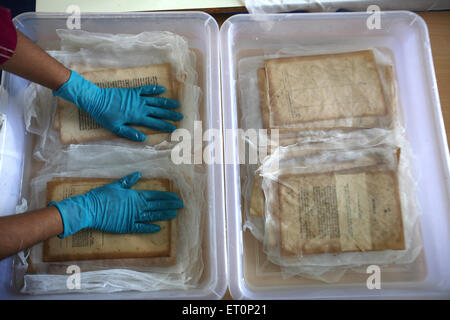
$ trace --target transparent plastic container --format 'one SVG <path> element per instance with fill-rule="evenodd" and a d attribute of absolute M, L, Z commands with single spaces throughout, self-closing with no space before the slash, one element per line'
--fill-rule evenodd
<path fill-rule="evenodd" d="M 368 289 L 366 282 L 370 274 L 347 273 L 339 282 L 330 284 L 324 282 L 297 277 L 282 279 L 278 267 L 268 264 L 262 267 L 265 257 L 260 244 L 248 230 L 244 231 L 243 224 L 242 188 L 238 155 L 238 141 L 236 135 L 224 135 L 225 155 L 229 164 L 225 165 L 228 250 L 229 290 L 234 299 L 289 299 L 411 298 L 450 298 L 450 218 L 449 153 L 440 106 L 427 27 L 419 16 L 411 12 L 397 11 L 380 13 L 381 28 L 369 30 L 366 23 L 370 15 L 366 13 L 327 13 L 247 15 L 234 15 L 222 24 L 220 35 L 221 50 L 222 96 L 224 130 L 239 128 L 240 117 L 239 92 L 237 82 L 239 63 L 241 59 L 296 46 L 326 48 L 335 45 L 341 48 L 358 46 L 362 49 L 374 46 L 388 48 L 394 56 L 402 118 L 405 124 L 407 137 L 411 145 L 414 157 L 411 169 L 418 184 L 417 198 L 422 210 L 420 221 L 423 249 L 410 272 L 381 272 L 381 289 Z"/>
<path fill-rule="evenodd" d="M 166 13 L 81 14 L 81 29 L 89 32 L 137 34 L 146 31 L 170 31 L 186 38 L 191 49 L 196 51 L 198 58 L 200 86 L 202 90 L 203 100 L 201 111 L 204 129 L 212 128 L 222 130 L 220 102 L 219 65 L 218 25 L 210 15 L 200 12 L 170 12 Z M 0 261 L 0 298 L 5 299 L 37 298 L 60 299 L 221 299 L 226 292 L 226 256 L 223 165 L 208 165 L 207 197 L 208 209 L 203 237 L 203 256 L 205 264 L 203 274 L 196 288 L 187 290 L 167 290 L 156 292 L 127 292 L 108 294 L 75 294 L 36 296 L 21 295 L 11 289 L 12 262 L 11 258 Z M 8 73 L 3 73 L 0 112 L 7 115 L 7 127 L 3 157 L 3 164 L 0 170 L 0 215 L 12 214 L 20 202 L 29 183 L 31 154 L 31 135 L 25 132 L 20 98 L 29 82 Z M 66 23 L 68 14 L 23 13 L 14 19 L 15 26 L 45 50 L 58 49 L 59 41 L 55 30 L 67 28 Z M 215 156 L 222 158 L 221 150 Z"/>

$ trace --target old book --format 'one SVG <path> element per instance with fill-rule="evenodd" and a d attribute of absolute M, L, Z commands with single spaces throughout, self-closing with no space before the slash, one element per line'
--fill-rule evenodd
<path fill-rule="evenodd" d="M 380 116 L 368 116 L 339 119 L 322 120 L 292 124 L 285 127 L 273 127 L 281 134 L 279 135 L 280 145 L 285 145 L 294 144 L 297 139 L 293 138 L 289 138 L 289 134 L 294 134 L 299 131 L 310 130 L 337 129 L 379 128 L 391 127 L 391 121 L 396 118 L 396 105 L 392 66 L 379 66 L 380 76 L 383 80 L 384 92 L 388 113 Z M 263 129 L 267 129 L 269 134 L 271 133 L 269 99 L 267 91 L 266 73 L 264 68 L 258 69 L 258 86 L 261 114 Z"/>
<path fill-rule="evenodd" d="M 261 183 L 262 183 L 262 179 L 257 173 L 254 177 L 254 178 L 251 197 L 250 204 L 250 214 L 254 216 L 263 217 L 264 217 L 265 199 L 264 194 Z"/>
<path fill-rule="evenodd" d="M 93 71 L 104 70 L 108 68 L 103 68 L 93 67 L 88 65 L 82 64 L 74 63 L 69 66 L 69 69 L 73 70 L 80 74 L 83 74 L 88 71 Z M 59 117 L 59 111 L 58 109 L 54 116 L 52 127 L 52 129 L 59 132 L 60 128 L 59 129 L 60 124 Z M 58 97 L 58 104 L 61 103 Z"/>
<path fill-rule="evenodd" d="M 259 98 L 262 122 L 262 128 L 267 129 L 270 136 L 272 128 L 278 129 L 280 134 L 296 132 L 299 131 L 300 127 L 292 128 L 286 128 L 272 127 L 270 123 L 270 109 L 269 105 L 270 105 L 267 86 L 267 81 L 266 72 L 265 68 L 261 68 L 257 70 Z M 279 141 L 281 145 L 288 145 L 293 142 L 295 143 L 293 139 L 282 135 L 279 137 L 280 141 Z"/>
<path fill-rule="evenodd" d="M 160 85 L 166 87 L 166 92 L 159 96 L 178 100 L 179 91 L 179 86 L 175 80 L 173 80 L 171 73 L 171 65 L 167 63 L 165 64 L 153 65 L 149 66 L 118 69 L 105 69 L 80 73 L 84 78 L 101 87 L 108 88 L 129 88 L 147 85 Z M 113 139 L 119 137 L 112 132 L 102 127 L 92 119 L 90 115 L 73 104 L 59 97 L 58 102 L 58 114 L 54 119 L 59 121 L 59 125 L 54 124 L 54 128 L 59 128 L 61 144 L 66 144 Z M 147 135 L 147 143 L 152 144 L 156 144 L 169 139 L 169 134 L 141 126 L 132 126 Z"/>
<path fill-rule="evenodd" d="M 270 113 L 268 95 L 267 87 L 266 82 L 267 81 L 265 68 L 260 68 L 257 72 L 258 81 L 258 85 L 260 105 L 261 115 L 262 119 L 262 123 L 263 129 L 269 129 L 270 127 Z"/>
<path fill-rule="evenodd" d="M 386 160 L 375 153 L 374 155 L 368 154 L 359 156 L 357 159 L 351 159 L 337 163 L 327 163 L 309 164 L 307 169 L 302 169 L 306 172 L 321 173 L 319 172 L 337 171 L 352 170 L 356 166 L 361 169 L 364 168 L 368 169 L 373 168 L 378 168 Z M 288 151 L 284 152 L 279 160 L 279 164 L 283 167 L 282 169 L 285 175 L 290 171 L 288 167 L 284 163 L 297 159 L 308 157 L 320 156 L 321 152 L 327 144 L 323 142 L 305 147 L 293 147 Z M 255 174 L 254 178 L 250 202 L 250 214 L 254 216 L 264 217 L 265 203 L 266 199 L 262 187 L 262 182 L 263 178 L 258 174 Z M 273 194 L 276 190 L 270 190 L 271 196 L 275 196 Z M 401 149 L 397 149 L 397 157 L 398 157 Z M 291 171 L 296 172 L 297 168 L 293 167 Z M 278 172 L 278 166 L 273 170 Z"/>
<path fill-rule="evenodd" d="M 387 116 L 387 108 L 378 71 L 372 50 L 346 53 L 282 58 L 265 60 L 265 70 L 268 104 L 270 113 L 269 118 L 270 128 L 295 128 L 296 126 L 305 127 L 305 123 L 319 122 L 320 127 L 328 126 L 339 127 L 339 123 L 332 125 L 336 119 L 356 119 L 361 118 L 365 121 L 374 121 L 374 117 Z M 267 122 L 267 116 L 263 116 L 263 121 Z M 323 123 L 319 121 L 330 121 Z"/>
<path fill-rule="evenodd" d="M 89 229 L 85 229 L 71 236 L 61 239 L 56 237 L 46 240 L 43 247 L 43 262 L 83 260 L 120 259 L 133 260 L 133 265 L 155 265 L 151 259 L 142 259 L 137 262 L 138 258 L 148 258 L 157 259 L 156 265 L 168 265 L 175 261 L 177 232 L 176 219 L 168 221 L 153 222 L 161 227 L 160 232 L 149 234 L 115 234 Z M 51 201 L 60 201 L 66 198 L 85 193 L 92 189 L 114 181 L 114 179 L 92 178 L 58 178 L 47 182 L 47 203 Z M 174 191 L 170 179 L 142 179 L 132 188 L 139 190 Z"/>
<path fill-rule="evenodd" d="M 350 171 L 317 174 L 280 176 L 276 187 L 278 210 L 280 247 L 282 256 L 299 256 L 306 254 L 390 250 L 401 250 L 405 248 L 402 218 L 396 172 L 387 170 L 385 171 Z"/>
<path fill-rule="evenodd" d="M 279 130 L 280 135 L 279 138 L 281 145 L 287 145 L 295 143 L 297 139 L 289 138 L 289 134 L 294 134 L 299 131 L 310 130 L 337 129 L 354 129 L 363 128 L 390 127 L 393 119 L 397 116 L 396 111 L 396 107 L 395 92 L 392 66 L 379 66 L 380 76 L 384 82 L 383 84 L 384 94 L 388 112 L 386 115 L 374 116 L 367 116 L 337 119 L 322 120 L 286 125 L 273 128 Z M 271 133 L 269 99 L 268 94 L 266 73 L 264 68 L 258 69 L 258 87 L 260 102 L 260 106 L 263 129 L 267 129 L 269 134 Z"/>

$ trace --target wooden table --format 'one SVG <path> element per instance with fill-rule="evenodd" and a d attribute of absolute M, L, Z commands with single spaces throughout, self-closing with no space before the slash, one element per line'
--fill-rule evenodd
<path fill-rule="evenodd" d="M 447 141 L 449 141 L 450 135 L 450 11 L 442 11 L 438 12 L 434 12 L 418 13 L 424 19 L 428 26 L 431 43 L 434 64 L 438 87 L 442 111 L 447 135 Z"/>

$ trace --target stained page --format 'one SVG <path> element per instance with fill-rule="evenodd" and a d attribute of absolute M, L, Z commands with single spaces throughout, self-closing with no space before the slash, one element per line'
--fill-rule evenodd
<path fill-rule="evenodd" d="M 80 73 L 84 78 L 103 88 L 131 88 L 146 85 L 160 85 L 165 87 L 167 91 L 159 96 L 178 100 L 178 87 L 172 79 L 171 72 L 171 67 L 169 63 L 165 64 L 119 69 L 105 69 Z M 89 114 L 79 108 L 74 104 L 58 97 L 58 113 L 59 125 L 53 126 L 60 129 L 61 144 L 79 143 L 93 141 L 106 140 L 119 137 L 112 132 L 102 127 L 97 123 L 93 119 Z M 140 126 L 133 126 L 147 135 L 148 142 L 151 144 L 156 144 L 169 139 L 169 134 L 149 128 Z"/>
<path fill-rule="evenodd" d="M 265 61 L 265 66 L 268 90 L 270 114 L 270 128 L 284 127 L 310 122 L 348 118 L 383 116 L 387 114 L 387 110 L 380 79 L 372 51 L 358 51 L 358 52 L 270 59 Z"/>
<path fill-rule="evenodd" d="M 167 257 L 174 254 L 172 247 L 175 243 L 171 244 L 173 240 L 172 233 L 176 233 L 176 219 L 168 221 L 153 222 L 161 227 L 160 231 L 156 233 L 146 234 L 115 234 L 89 229 L 84 229 L 73 235 L 62 239 L 55 237 L 44 242 L 43 261 L 60 261 L 83 260 L 137 258 L 160 257 Z M 60 201 L 66 198 L 71 197 L 85 193 L 92 189 L 114 181 L 111 179 L 73 178 L 52 180 L 47 183 L 47 202 L 54 201 Z M 139 190 L 172 191 L 171 181 L 164 179 L 142 179 L 132 188 Z"/>
<path fill-rule="evenodd" d="M 286 255 L 298 255 L 316 253 L 329 253 L 357 251 L 396 250 L 404 249 L 404 238 L 399 196 L 395 172 L 391 171 L 368 171 L 351 173 L 332 173 L 282 176 L 278 185 L 278 191 L 281 250 Z"/>

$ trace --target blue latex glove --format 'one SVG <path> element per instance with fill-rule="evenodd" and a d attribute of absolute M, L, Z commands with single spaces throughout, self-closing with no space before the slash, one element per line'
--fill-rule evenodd
<path fill-rule="evenodd" d="M 81 109 L 89 113 L 94 120 L 105 128 L 125 138 L 135 141 L 144 141 L 146 138 L 143 133 L 129 126 L 130 125 L 139 125 L 148 127 L 165 132 L 172 132 L 176 130 L 176 126 L 162 119 L 178 121 L 183 118 L 183 114 L 167 109 L 178 108 L 180 103 L 171 99 L 159 97 L 151 97 L 148 95 L 158 95 L 165 91 L 165 87 L 154 85 L 149 85 L 136 88 L 125 89 L 121 88 L 101 88 L 85 79 L 75 71 L 71 71 L 71 75 L 68 81 L 62 85 L 59 89 L 52 93 L 75 104 Z"/>
<path fill-rule="evenodd" d="M 175 193 L 159 191 L 141 191 L 129 189 L 141 178 L 141 172 L 136 172 L 119 180 L 91 190 L 85 194 L 65 199 L 59 202 L 50 202 L 48 206 L 56 206 L 60 213 L 62 218 L 64 229 L 63 233 L 57 237 L 62 238 L 71 235 L 85 228 L 89 228 L 114 233 L 153 233 L 160 230 L 160 226 L 153 224 L 146 224 L 145 222 L 168 220 L 175 218 L 178 214 L 176 210 L 183 208 L 183 203 Z"/>

